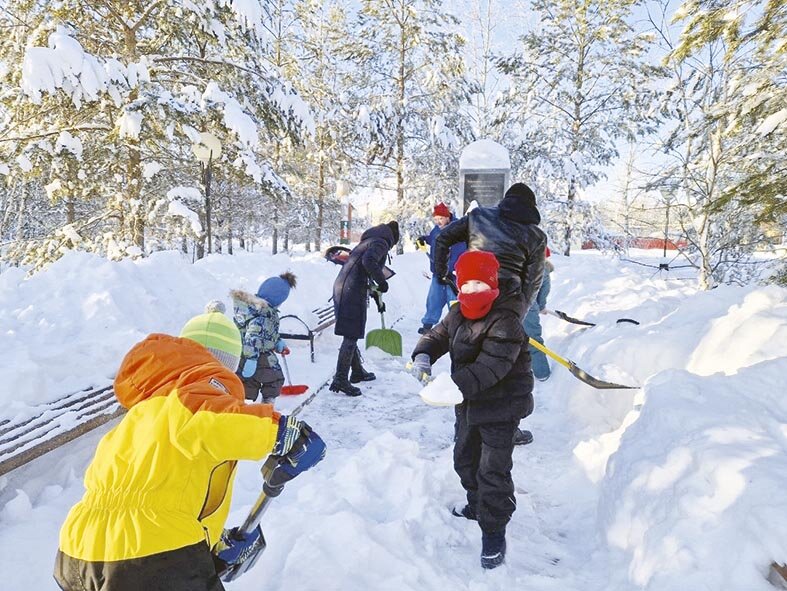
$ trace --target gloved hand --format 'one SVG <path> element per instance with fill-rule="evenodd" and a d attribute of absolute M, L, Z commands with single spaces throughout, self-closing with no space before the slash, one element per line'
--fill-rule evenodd
<path fill-rule="evenodd" d="M 244 378 L 248 378 L 252 377 L 255 373 L 257 368 L 257 357 L 253 358 L 245 359 L 243 365 L 241 369 L 241 374 Z"/>
<path fill-rule="evenodd" d="M 377 284 L 377 290 L 381 293 L 385 293 L 388 291 L 389 287 L 388 282 L 385 280 L 381 281 L 383 282 Z"/>
<path fill-rule="evenodd" d="M 417 247 L 424 249 L 427 245 L 426 238 L 423 236 L 419 236 L 415 241 Z"/>
<path fill-rule="evenodd" d="M 293 448 L 305 429 L 312 431 L 305 422 L 299 421 L 296 417 L 292 416 L 282 415 L 279 420 L 279 424 L 276 441 L 272 450 L 273 455 L 283 456 L 287 455 Z"/>
<path fill-rule="evenodd" d="M 387 310 L 384 302 L 383 302 L 379 292 L 372 290 L 371 295 L 372 299 L 374 300 L 377 307 L 379 313 L 383 313 Z"/>
<path fill-rule="evenodd" d="M 419 353 L 414 358 L 412 365 L 412 371 L 416 378 L 423 382 L 424 381 L 431 377 L 431 360 L 429 355 L 425 353 Z"/>
<path fill-rule="evenodd" d="M 318 463 L 324 458 L 326 450 L 325 444 L 321 438 L 304 423 L 305 427 L 300 437 L 293 446 L 289 453 L 285 455 L 285 460 L 278 468 L 293 477 L 294 477 L 307 470 Z"/>
<path fill-rule="evenodd" d="M 239 533 L 238 528 L 224 529 L 220 539 L 214 549 L 215 556 L 228 567 L 239 565 L 251 560 L 244 570 L 248 570 L 253 564 L 259 556 L 260 552 L 265 546 L 265 541 L 259 524 L 253 531 L 247 534 L 243 534 Z"/>
<path fill-rule="evenodd" d="M 282 339 L 280 338 L 276 343 L 274 346 L 274 349 L 277 353 L 285 355 L 289 354 L 289 349 L 287 346 L 286 342 Z M 286 353 L 283 351 L 287 351 Z"/>

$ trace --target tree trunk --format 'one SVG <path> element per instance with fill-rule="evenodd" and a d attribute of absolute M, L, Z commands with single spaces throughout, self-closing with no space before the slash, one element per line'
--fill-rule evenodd
<path fill-rule="evenodd" d="M 572 177 L 569 182 L 569 188 L 567 198 L 567 205 L 566 220 L 564 238 L 565 245 L 563 254 L 570 257 L 572 234 L 572 221 L 573 211 L 576 193 L 576 182 L 574 177 Z"/>
<path fill-rule="evenodd" d="M 406 90 L 405 68 L 406 62 L 406 45 L 405 30 L 403 26 L 400 26 L 400 54 L 398 88 L 398 111 L 396 131 L 396 161 L 397 165 L 396 170 L 397 192 L 397 209 L 400 216 L 404 209 L 404 175 L 405 153 L 404 121 Z M 403 241 L 400 239 L 396 247 L 397 254 L 403 254 Z"/>
<path fill-rule="evenodd" d="M 320 138 L 320 149 L 317 200 L 317 214 L 315 238 L 314 242 L 316 251 L 321 250 L 322 233 L 324 217 L 325 191 L 325 170 L 326 164 L 323 152 L 324 146 L 324 139 L 321 133 Z"/>
<path fill-rule="evenodd" d="M 141 249 L 144 255 L 145 211 L 146 207 L 142 197 L 142 173 L 140 144 L 139 139 L 127 138 L 127 146 L 129 150 L 129 156 L 126 168 L 127 183 L 125 193 L 126 202 L 131 205 L 129 230 L 132 243 Z M 125 38 L 124 57 L 128 63 L 137 62 L 137 48 L 136 31 L 127 26 L 124 32 Z M 129 93 L 129 104 L 135 101 L 140 97 L 136 88 Z"/>

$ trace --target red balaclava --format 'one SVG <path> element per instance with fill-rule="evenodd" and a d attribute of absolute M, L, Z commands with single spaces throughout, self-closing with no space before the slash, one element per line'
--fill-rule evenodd
<path fill-rule="evenodd" d="M 495 299 L 499 296 L 498 281 L 499 264 L 493 253 L 481 250 L 476 251 L 467 251 L 460 256 L 456 263 L 455 268 L 459 290 L 458 299 L 460 303 L 460 311 L 465 318 L 472 319 L 480 319 L 488 313 Z M 462 285 L 471 280 L 478 280 L 487 284 L 493 289 L 474 293 L 462 293 L 461 289 Z"/>
<path fill-rule="evenodd" d="M 433 216 L 440 216 L 444 217 L 449 218 L 451 217 L 451 213 L 449 209 L 445 203 L 441 202 L 434 207 L 433 212 Z"/>

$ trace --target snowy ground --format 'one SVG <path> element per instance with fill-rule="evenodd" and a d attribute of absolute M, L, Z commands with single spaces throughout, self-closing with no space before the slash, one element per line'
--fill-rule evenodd
<path fill-rule="evenodd" d="M 419 383 L 403 372 L 403 361 L 371 350 L 366 361 L 379 380 L 363 386 L 364 396 L 352 399 L 323 390 L 302 415 L 327 441 L 330 453 L 319 467 L 290 483 L 265 516 L 262 525 L 270 546 L 254 570 L 227 588 L 231 590 L 340 589 L 487 590 L 516 587 L 535 591 L 654 590 L 773 590 L 764 578 L 771 561 L 787 562 L 787 454 L 787 403 L 783 395 L 787 364 L 787 291 L 776 288 L 722 288 L 698 294 L 691 281 L 656 275 L 652 269 L 613 260 L 593 252 L 580 252 L 568 259 L 556 255 L 550 306 L 599 325 L 586 330 L 551 317 L 544 319 L 546 344 L 598 378 L 644 386 L 640 391 L 601 391 L 588 388 L 558 366 L 549 382 L 537 384 L 535 413 L 523 423 L 535 433 L 535 443 L 515 450 L 516 513 L 509 527 L 507 564 L 493 573 L 479 567 L 480 535 L 476 524 L 452 517 L 447 509 L 464 495 L 451 467 L 452 409 L 425 406 L 418 395 Z M 207 301 L 225 295 L 231 287 L 254 289 L 262 278 L 290 267 L 302 280 L 283 312 L 303 314 L 327 301 L 337 268 L 313 255 L 292 259 L 262 255 L 214 256 L 193 266 L 183 263 L 175 253 L 163 253 L 141 262 L 111 263 L 88 255 L 73 254 L 28 281 L 13 269 L 0 274 L 0 384 L 0 416 L 24 415 L 36 403 L 84 386 L 108 382 L 125 349 L 151 331 L 174 332 Z M 0 479 L 0 569 L 4 591 L 57 589 L 50 575 L 61 521 L 82 493 L 81 477 L 100 433 L 94 433 Z M 427 286 L 425 256 L 414 252 L 394 259 L 387 321 L 403 334 L 405 352 L 414 347 Z M 291 365 L 294 381 L 318 387 L 330 377 L 339 339 L 328 333 L 317 340 L 317 364 L 310 364 L 306 345 L 295 342 Z M 260 488 L 258 467 L 248 462 L 240 468 L 230 521 L 239 523 Z M 281 400 L 284 413 L 304 397 Z M 638 319 L 640 326 L 614 323 L 620 317 Z M 651 254 L 637 252 L 636 259 L 656 261 Z M 372 313 L 369 329 L 379 325 Z"/>

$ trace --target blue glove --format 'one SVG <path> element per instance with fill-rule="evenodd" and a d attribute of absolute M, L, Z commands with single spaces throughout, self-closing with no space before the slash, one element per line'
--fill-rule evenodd
<path fill-rule="evenodd" d="M 303 433 L 304 428 L 312 431 L 307 424 L 299 420 L 293 416 L 282 415 L 279 420 L 279 425 L 277 434 L 277 438 L 271 453 L 280 456 L 286 456 L 291 450 Z"/>
<path fill-rule="evenodd" d="M 248 378 L 252 377 L 255 373 L 257 368 L 257 358 L 250 358 L 245 360 L 241 370 L 241 374 L 244 378 Z"/>
<path fill-rule="evenodd" d="M 287 346 L 286 342 L 282 339 L 280 338 L 276 343 L 274 346 L 274 350 L 278 353 L 282 353 L 285 349 L 288 349 Z"/>
<path fill-rule="evenodd" d="M 293 477 L 298 475 L 312 467 L 321 461 L 325 456 L 326 450 L 326 446 L 323 440 L 313 431 L 308 428 L 285 457 L 285 461 L 278 468 Z"/>
<path fill-rule="evenodd" d="M 225 564 L 227 569 L 244 565 L 243 571 L 249 570 L 266 546 L 266 543 L 259 524 L 253 531 L 245 535 L 238 532 L 238 528 L 226 529 L 222 533 L 221 537 L 214 550 L 216 557 Z"/>

